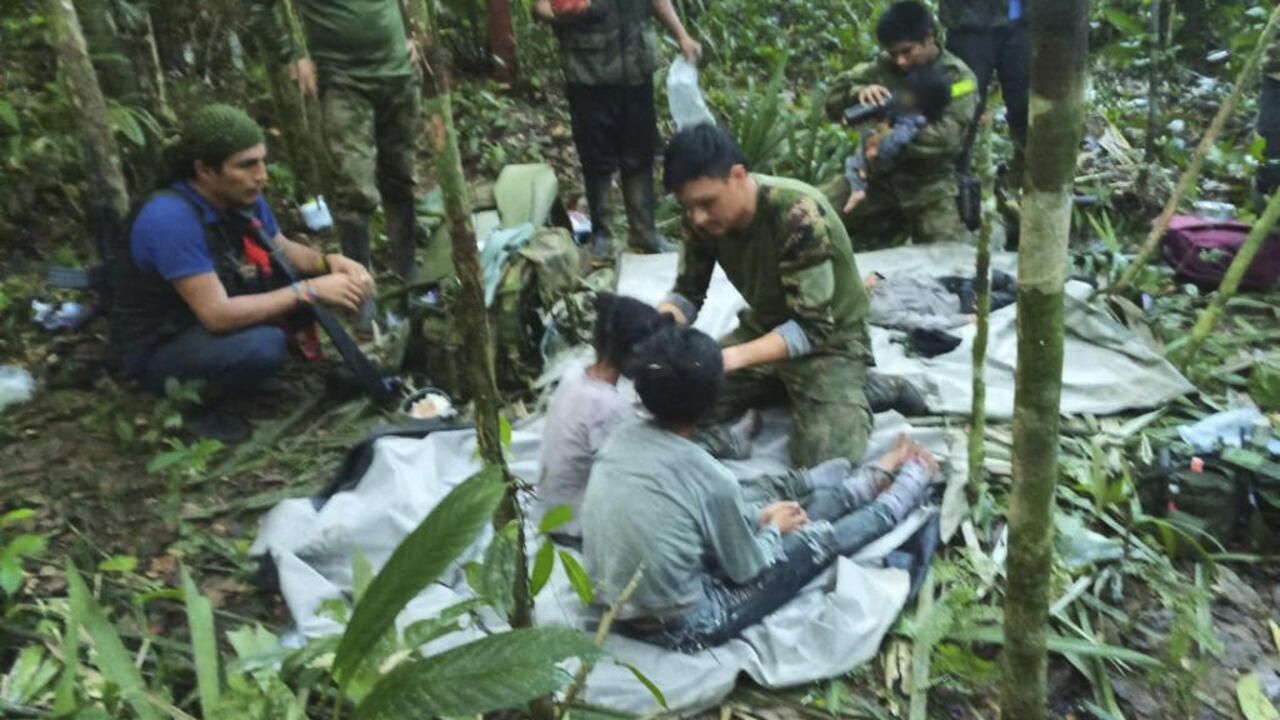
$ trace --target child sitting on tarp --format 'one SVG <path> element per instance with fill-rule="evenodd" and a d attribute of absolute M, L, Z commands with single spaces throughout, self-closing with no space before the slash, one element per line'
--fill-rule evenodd
<path fill-rule="evenodd" d="M 843 209 L 843 213 L 849 213 L 866 197 L 868 173 L 884 175 L 892 172 L 901 153 L 925 126 L 941 120 L 951 100 L 951 84 L 941 70 L 931 66 L 925 66 L 912 71 L 906 75 L 902 86 L 892 100 L 887 116 L 874 133 L 864 134 L 856 152 L 846 159 L 845 176 L 851 187 L 851 194 Z"/>
<path fill-rule="evenodd" d="M 567 505 L 573 510 L 573 518 L 551 534 L 561 544 L 578 546 L 581 536 L 579 511 L 593 461 L 608 435 L 621 423 L 637 416 L 632 404 L 616 385 L 625 372 L 634 346 L 660 327 L 671 322 L 670 316 L 660 315 L 654 307 L 631 298 L 600 292 L 595 299 L 596 317 L 593 342 L 597 360 L 584 369 L 571 371 L 562 379 L 550 402 L 543 432 L 536 510 L 538 520 L 557 507 Z"/>
<path fill-rule="evenodd" d="M 617 427 L 595 460 L 583 505 L 583 546 L 587 569 L 598 589 L 597 600 L 611 606 L 638 573 L 638 584 L 621 608 L 614 628 L 624 634 L 668 648 L 689 652 L 723 643 L 785 604 L 839 555 L 850 554 L 892 529 L 923 501 L 937 464 L 927 451 L 905 439 L 877 465 L 851 475 L 845 461 L 740 484 L 732 473 L 691 439 L 698 421 L 714 406 L 724 382 L 722 352 L 716 342 L 698 330 L 668 326 L 636 347 L 631 371 L 639 396 L 653 418 Z M 750 495 L 767 496 L 770 486 L 790 489 L 791 500 L 776 500 L 755 511 Z"/>

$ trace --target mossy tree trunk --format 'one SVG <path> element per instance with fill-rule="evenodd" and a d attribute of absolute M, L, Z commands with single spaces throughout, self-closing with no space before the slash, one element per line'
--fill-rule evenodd
<path fill-rule="evenodd" d="M 972 392 L 971 423 L 968 449 L 969 459 L 968 482 L 973 490 L 983 485 L 985 458 L 985 363 L 989 336 L 991 293 L 991 238 L 995 219 L 994 175 L 991 154 L 992 126 L 984 115 L 975 120 L 980 124 L 974 150 L 974 169 L 981 182 L 983 199 L 982 221 L 975 269 L 976 329 L 972 350 Z"/>
<path fill-rule="evenodd" d="M 60 68 L 68 89 L 78 131 L 82 141 L 89 191 L 86 195 L 90 228 L 101 247 L 118 233 L 129 206 L 129 196 L 118 147 L 107 119 L 106 102 L 93 67 L 73 0 L 46 0 L 45 7 Z"/>
<path fill-rule="evenodd" d="M 1088 50 L 1089 0 L 1061 0 L 1035 4 L 1030 15 L 1032 39 L 1031 118 L 1027 155 L 1017 290 L 1018 355 L 1015 386 L 1013 481 L 1008 517 L 1009 537 L 1001 714 L 1007 720 L 1046 720 L 1047 621 L 1052 563 L 1053 509 L 1058 470 L 1059 414 L 1063 362 L 1064 298 L 1073 177 L 1083 128 L 1083 98 Z"/>
<path fill-rule="evenodd" d="M 422 47 L 431 49 L 427 60 L 432 81 L 425 85 L 435 95 L 427 101 L 427 133 L 445 206 L 446 222 L 452 245 L 452 256 L 460 287 L 455 312 L 462 341 L 467 380 L 474 402 L 474 418 L 480 454 L 485 464 L 500 467 L 507 481 L 507 493 L 494 518 L 495 526 L 500 528 L 515 520 L 517 528 L 511 624 L 515 627 L 532 626 L 532 599 L 530 595 L 525 540 L 518 501 L 519 484 L 507 467 L 501 438 L 500 397 L 497 387 L 494 355 L 484 296 L 483 282 L 468 190 L 462 168 L 452 113 L 449 75 L 442 44 L 423 37 Z M 429 19 L 436 17 L 428 4 L 434 0 L 420 0 L 413 26 L 434 28 Z"/>

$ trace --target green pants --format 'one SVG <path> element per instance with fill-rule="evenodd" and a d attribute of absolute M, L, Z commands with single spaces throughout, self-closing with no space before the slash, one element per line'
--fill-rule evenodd
<path fill-rule="evenodd" d="M 873 424 L 873 416 L 864 393 L 867 368 L 863 361 L 844 355 L 814 355 L 732 372 L 727 375 L 724 389 L 708 423 L 698 433 L 698 441 L 719 458 L 738 457 L 739 452 L 725 424 L 736 419 L 749 409 L 780 406 L 788 407 L 791 424 L 790 450 L 794 467 L 811 467 L 831 458 L 844 457 L 855 463 L 862 459 Z M 723 345 L 734 345 L 755 338 L 754 334 L 734 332 L 722 341 Z"/>
<path fill-rule="evenodd" d="M 954 185 L 949 184 L 933 193 L 923 193 L 907 207 L 889 189 L 872 185 L 864 199 L 849 213 L 844 213 L 843 209 L 850 195 L 850 184 L 841 176 L 823 185 L 822 189 L 841 216 L 856 251 L 873 250 L 905 244 L 909 241 L 920 244 L 948 241 L 970 242 L 973 234 L 966 228 L 958 210 Z"/>
<path fill-rule="evenodd" d="M 333 205 L 337 219 L 365 223 L 381 201 L 392 215 L 391 208 L 412 204 L 414 200 L 416 140 L 420 135 L 420 90 L 416 77 L 353 81 L 343 78 L 329 79 L 322 90 L 321 101 L 326 142 L 330 157 L 334 190 Z"/>

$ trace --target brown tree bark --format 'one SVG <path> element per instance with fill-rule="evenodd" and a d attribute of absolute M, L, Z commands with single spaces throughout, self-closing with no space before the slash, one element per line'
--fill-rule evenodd
<path fill-rule="evenodd" d="M 1073 177 L 1083 129 L 1083 103 L 1088 47 L 1089 0 L 1060 0 L 1035 4 L 1030 15 L 1032 52 L 1031 119 L 1027 153 L 1017 293 L 1017 363 L 1015 389 L 1013 483 L 1008 514 L 1009 544 L 1005 606 L 1001 717 L 1007 720 L 1047 720 L 1046 692 L 1048 607 L 1053 556 L 1053 513 L 1058 471 L 1059 415 L 1063 361 L 1064 300 Z"/>
<path fill-rule="evenodd" d="M 67 85 L 78 131 L 83 143 L 86 172 L 89 183 L 88 202 L 90 229 L 101 242 L 116 235 L 128 210 L 129 198 L 118 147 L 107 120 L 106 103 L 91 61 L 77 13 L 72 0 L 46 0 L 45 6 L 61 71 Z"/>
<path fill-rule="evenodd" d="M 494 71 L 496 81 L 509 85 L 514 83 L 518 78 L 519 71 L 517 50 L 513 24 L 510 0 L 487 0 L 487 23 L 491 58 L 495 64 Z"/>

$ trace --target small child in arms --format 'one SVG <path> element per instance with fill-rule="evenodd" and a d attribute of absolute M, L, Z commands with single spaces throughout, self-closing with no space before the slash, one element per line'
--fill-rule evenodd
<path fill-rule="evenodd" d="M 567 505 L 573 509 L 573 519 L 552 534 L 556 540 L 572 545 L 581 537 L 579 510 L 595 456 L 612 430 L 621 423 L 636 416 L 635 409 L 616 386 L 630 360 L 633 347 L 670 321 L 651 306 L 631 298 L 601 292 L 595 299 L 596 317 L 593 342 L 597 360 L 583 370 L 572 372 L 562 379 L 550 402 L 543 437 L 536 513 L 539 519 L 556 507 Z"/>
<path fill-rule="evenodd" d="M 849 213 L 866 197 L 869 175 L 890 173 L 902 152 L 927 125 L 941 120 L 950 102 L 952 89 L 945 75 L 934 67 L 923 67 L 909 72 L 893 98 L 889 116 L 881 122 L 875 133 L 864 134 L 857 151 L 846 160 L 845 176 L 853 190 L 842 212 Z"/>

